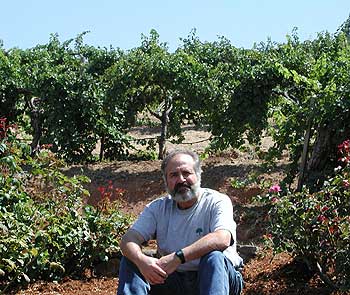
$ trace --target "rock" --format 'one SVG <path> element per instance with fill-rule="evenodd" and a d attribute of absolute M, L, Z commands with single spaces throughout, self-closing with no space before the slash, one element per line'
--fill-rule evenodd
<path fill-rule="evenodd" d="M 119 273 L 119 269 L 121 257 L 121 255 L 118 256 L 113 258 L 112 258 L 105 262 L 101 262 L 95 265 L 93 271 L 94 275 L 104 277 L 116 277 Z M 157 257 L 157 250 L 152 243 L 150 246 L 146 247 L 142 247 L 142 252 L 146 255 L 153 257 Z"/>
<path fill-rule="evenodd" d="M 243 258 L 244 262 L 246 262 L 255 257 L 258 251 L 258 247 L 253 245 L 237 245 L 237 250 L 240 256 Z"/>
<path fill-rule="evenodd" d="M 119 272 L 120 258 L 112 258 L 105 262 L 102 262 L 98 264 L 94 267 L 94 273 L 96 276 L 109 277 L 115 277 L 117 276 Z"/>

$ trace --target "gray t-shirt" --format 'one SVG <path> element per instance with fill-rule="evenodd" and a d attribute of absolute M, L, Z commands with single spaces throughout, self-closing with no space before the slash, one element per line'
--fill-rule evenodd
<path fill-rule="evenodd" d="M 155 200 L 148 204 L 132 227 L 132 229 L 140 233 L 146 241 L 153 239 L 157 239 L 158 249 L 158 253 L 163 256 L 188 246 L 207 234 L 220 229 L 225 229 L 231 232 L 233 240 L 233 244 L 224 251 L 225 256 L 231 260 L 234 266 L 238 266 L 242 264 L 242 259 L 238 254 L 236 250 L 236 224 L 233 218 L 233 212 L 232 203 L 229 197 L 214 190 L 205 188 L 201 188 L 199 199 L 190 209 L 180 210 L 169 195 Z M 187 271 L 198 270 L 199 259 L 184 263 L 179 266 L 178 271 Z"/>

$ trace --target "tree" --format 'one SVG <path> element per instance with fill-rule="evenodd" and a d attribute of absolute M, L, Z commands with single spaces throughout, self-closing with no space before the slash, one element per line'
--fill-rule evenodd
<path fill-rule="evenodd" d="M 16 121 L 21 108 L 20 103 L 21 103 L 20 98 L 25 92 L 21 81 L 20 66 L 20 50 L 14 49 L 7 51 L 0 46 L 0 102 L 1 106 L 0 111 L 0 117 L 5 117 L 12 122 Z"/>
<path fill-rule="evenodd" d="M 154 30 L 152 30 L 149 38 L 143 36 L 141 46 L 130 51 L 116 64 L 110 70 L 106 79 L 110 80 L 111 84 L 108 93 L 110 105 L 117 105 L 126 111 L 127 119 L 125 122 L 125 128 L 129 128 L 135 123 L 136 115 L 146 110 L 159 120 L 161 124 L 161 132 L 158 141 L 159 150 L 158 157 L 162 159 L 166 151 L 166 141 L 169 137 L 174 136 L 181 138 L 181 125 L 185 119 L 190 119 L 192 112 L 189 107 L 189 103 L 194 101 L 196 97 L 194 93 L 199 79 L 197 76 L 201 74 L 201 65 L 194 59 L 182 51 L 174 53 L 169 53 L 165 44 L 160 43 L 158 33 Z"/>
<path fill-rule="evenodd" d="M 57 36 L 52 36 L 48 44 L 24 51 L 22 61 L 23 59 L 22 71 L 27 73 L 27 89 L 30 89 L 33 96 L 39 97 L 37 108 L 43 109 L 40 116 L 40 121 L 42 137 L 41 139 L 43 143 L 53 143 L 53 150 L 59 153 L 69 161 L 78 161 L 87 159 L 95 147 L 97 139 L 94 131 L 96 124 L 101 96 L 98 86 L 94 77 L 87 72 L 87 63 L 84 56 L 83 47 L 80 37 L 74 40 L 75 46 L 71 47 L 72 40 L 61 43 Z"/>
<path fill-rule="evenodd" d="M 3 115 L 11 119 L 18 119 L 19 115 L 29 115 L 31 122 L 31 127 L 28 131 L 33 135 L 32 148 L 33 153 L 39 148 L 40 142 L 53 144 L 53 150 L 71 162 L 90 160 L 92 151 L 95 147 L 98 139 L 105 136 L 105 115 L 103 108 L 105 97 L 105 83 L 102 79 L 105 70 L 118 60 L 121 51 L 112 49 L 108 50 L 85 45 L 83 41 L 84 32 L 76 38 L 61 43 L 57 35 L 52 35 L 48 44 L 42 45 L 26 50 L 11 50 L 6 56 L 2 50 L 1 58 L 2 62 L 1 69 L 4 73 L 4 78 L 2 99 L 4 107 L 1 111 Z M 111 133 L 119 131 L 110 130 Z"/>
<path fill-rule="evenodd" d="M 339 28 L 337 31 L 337 34 L 341 34 L 341 33 L 345 34 L 346 38 L 347 36 L 348 41 L 350 41 L 350 14 L 349 16 Z"/>
<path fill-rule="evenodd" d="M 279 106 L 274 103 L 273 112 L 276 116 L 277 128 L 274 138 L 280 148 L 289 146 L 291 151 L 294 170 L 294 175 L 299 172 L 296 168 L 302 150 L 306 128 L 310 125 L 311 137 L 307 163 L 302 181 L 312 190 L 316 190 L 321 187 L 325 178 L 333 173 L 333 169 L 336 165 L 336 146 L 350 136 L 349 127 L 350 122 L 349 111 L 349 52 L 349 44 L 344 34 L 334 35 L 320 33 L 317 39 L 301 43 L 294 35 L 294 39 L 290 39 L 287 44 L 279 46 L 277 51 L 273 50 L 279 60 L 276 64 L 283 77 L 274 92 L 278 98 L 283 98 L 285 102 Z M 293 103 L 287 102 L 286 97 L 292 98 Z M 281 103 L 278 99 L 274 102 Z"/>
<path fill-rule="evenodd" d="M 208 126 L 213 135 L 211 146 L 216 149 L 225 149 L 229 147 L 237 147 L 244 143 L 245 137 L 250 143 L 258 144 L 263 133 L 270 125 L 269 118 L 273 118 L 273 128 L 269 129 L 273 136 L 276 144 L 271 151 L 281 153 L 287 148 L 291 158 L 289 176 L 286 180 L 290 185 L 296 176 L 300 174 L 300 161 L 307 131 L 310 135 L 310 144 L 306 167 L 301 180 L 310 188 L 317 189 L 327 175 L 331 174 L 335 166 L 336 146 L 349 136 L 349 64 L 349 44 L 343 33 L 332 36 L 327 33 L 321 34 L 313 41 L 300 42 L 295 30 L 292 36 L 287 36 L 287 43 L 277 44 L 270 41 L 266 44 L 262 43 L 249 50 L 235 48 L 225 39 L 212 43 L 203 43 L 193 36 L 184 41 L 184 50 L 208 67 L 208 94 L 202 93 L 201 110 L 203 120 Z"/>
<path fill-rule="evenodd" d="M 257 50 L 238 49 L 231 45 L 227 39 L 220 37 L 218 41 L 212 42 L 202 42 L 193 34 L 184 40 L 183 50 L 197 59 L 207 68 L 206 89 L 203 87 L 200 112 L 202 115 L 202 122 L 207 125 L 213 136 L 210 148 L 223 150 L 229 147 L 238 147 L 244 143 L 244 139 L 246 136 L 251 143 L 258 143 L 262 131 L 267 127 L 268 105 L 270 94 L 276 82 L 272 67 L 268 62 L 264 60 L 266 54 Z"/>

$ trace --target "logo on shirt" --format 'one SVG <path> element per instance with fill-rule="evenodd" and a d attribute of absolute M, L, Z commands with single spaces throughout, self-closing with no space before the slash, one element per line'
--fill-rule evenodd
<path fill-rule="evenodd" d="M 196 231 L 197 236 L 201 236 L 203 232 L 203 229 L 201 228 L 197 228 Z"/>

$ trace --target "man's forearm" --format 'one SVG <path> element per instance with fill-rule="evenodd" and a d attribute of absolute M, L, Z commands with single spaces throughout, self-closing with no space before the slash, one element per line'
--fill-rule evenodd
<path fill-rule="evenodd" d="M 137 244 L 133 242 L 128 242 L 122 247 L 122 251 L 123 255 L 133 262 L 137 265 L 138 263 L 142 258 L 143 254 L 140 246 Z"/>
<path fill-rule="evenodd" d="M 182 249 L 185 257 L 185 261 L 190 261 L 201 257 L 212 251 L 216 250 L 221 251 L 225 250 L 230 245 L 231 239 L 231 233 L 226 230 L 219 230 L 215 232 L 206 235 L 194 243 Z"/>
<path fill-rule="evenodd" d="M 138 265 L 140 261 L 144 258 L 144 254 L 142 253 L 141 244 L 143 243 L 143 239 L 141 235 L 140 235 L 134 231 L 129 231 L 123 237 L 120 245 L 123 255 L 137 265 Z"/>

